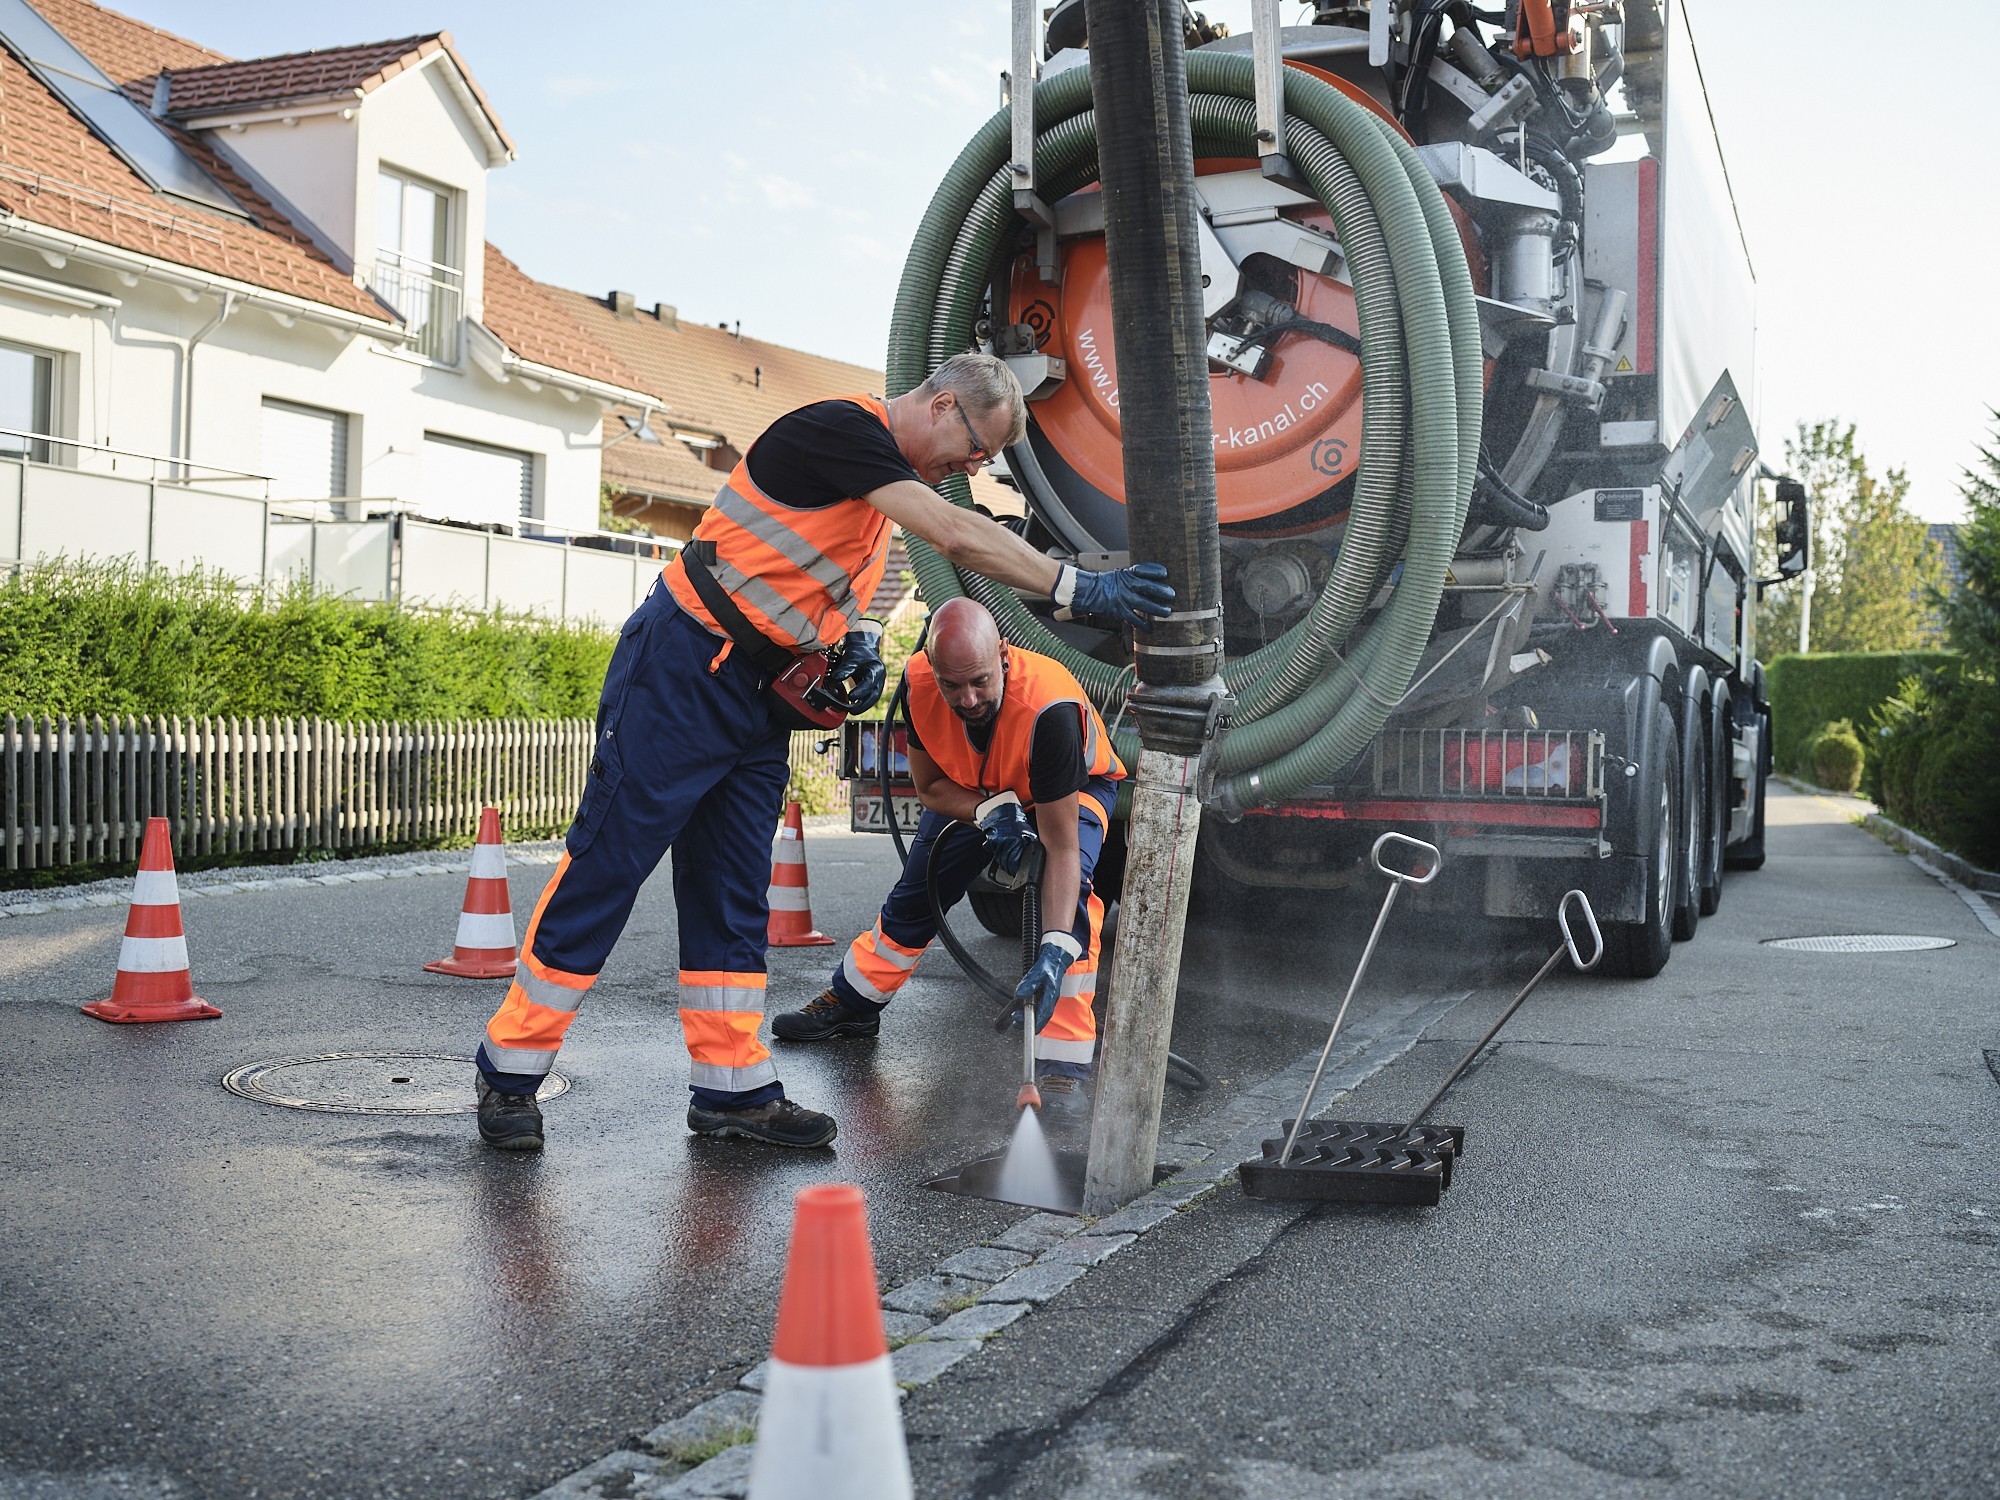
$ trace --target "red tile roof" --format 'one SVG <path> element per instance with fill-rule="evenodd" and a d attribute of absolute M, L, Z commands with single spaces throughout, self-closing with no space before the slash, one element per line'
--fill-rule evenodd
<path fill-rule="evenodd" d="M 650 395 L 655 388 L 587 333 L 557 298 L 556 290 L 533 280 L 492 244 L 485 246 L 483 324 L 521 359 Z"/>
<path fill-rule="evenodd" d="M 185 119 L 340 95 L 364 95 L 439 54 L 447 56 L 479 104 L 494 131 L 511 153 L 514 147 L 498 117 L 457 52 L 447 31 L 387 41 L 191 67 L 173 67 L 168 75 L 167 113 Z"/>
<path fill-rule="evenodd" d="M 96 64 L 111 79 L 132 91 L 136 83 L 145 82 L 143 102 L 150 103 L 151 79 L 164 68 L 191 68 L 228 61 L 228 56 L 86 0 L 32 0 L 42 17 Z"/>

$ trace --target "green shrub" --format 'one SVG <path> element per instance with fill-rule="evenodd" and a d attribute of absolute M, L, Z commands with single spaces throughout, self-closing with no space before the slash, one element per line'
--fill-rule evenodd
<path fill-rule="evenodd" d="M 39 566 L 0 584 L 0 711 L 21 714 L 164 714 L 317 717 L 360 720 L 593 716 L 615 637 L 589 628 L 490 614 L 409 611 L 314 591 L 303 583 L 268 594 L 246 591 L 220 573 L 172 573 L 118 563 Z"/>
<path fill-rule="evenodd" d="M 1867 783 L 1869 794 L 1890 818 L 1987 868 L 2000 867 L 2000 698 L 2000 684 L 1951 671 L 1934 671 L 1907 679 L 1876 714 L 1869 749 Z"/>
<path fill-rule="evenodd" d="M 1864 746 L 1850 721 L 1843 719 L 1828 724 L 1809 741 L 1809 752 L 1815 784 L 1828 789 L 1848 793 L 1856 791 L 1861 782 L 1865 757 Z"/>
<path fill-rule="evenodd" d="M 1870 723 L 1878 707 L 1894 696 L 1900 683 L 1911 675 L 1935 669 L 1956 669 L 1958 658 L 1951 652 L 1871 652 L 1795 654 L 1777 657 L 1767 666 L 1767 691 L 1773 718 L 1773 763 L 1779 770 L 1815 779 L 1817 775 L 1809 747 L 1826 724 L 1843 719 L 1857 726 Z"/>

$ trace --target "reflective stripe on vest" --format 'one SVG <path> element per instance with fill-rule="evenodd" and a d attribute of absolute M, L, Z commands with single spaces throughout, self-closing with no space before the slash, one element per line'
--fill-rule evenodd
<path fill-rule="evenodd" d="M 835 645 L 870 603 L 885 571 L 891 528 L 888 518 L 857 496 L 816 508 L 791 507 L 763 492 L 751 478 L 746 459 L 738 463 L 693 532 L 693 540 L 714 544 L 714 576 L 755 628 L 778 645 L 796 651 L 821 650 Z M 716 634 L 727 634 L 698 598 L 678 557 L 662 573 L 681 606 Z M 838 397 L 864 408 L 887 426 L 887 405 L 870 395 Z"/>
<path fill-rule="evenodd" d="M 1121 780 L 1127 773 L 1111 747 L 1109 734 L 1078 681 L 1060 663 L 1007 642 L 1002 644 L 1006 675 L 1001 705 L 984 753 L 972 744 L 967 727 L 944 700 L 925 652 L 915 653 L 908 662 L 909 710 L 924 751 L 953 782 L 986 796 L 1012 790 L 1024 806 L 1033 806 L 1029 772 L 1034 726 L 1041 712 L 1059 704 L 1074 704 L 1084 716 L 1082 740 L 1088 777 Z"/>

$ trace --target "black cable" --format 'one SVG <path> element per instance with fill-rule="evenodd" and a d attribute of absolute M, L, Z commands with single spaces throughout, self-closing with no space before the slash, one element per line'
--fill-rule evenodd
<path fill-rule="evenodd" d="M 1318 339 L 1347 351 L 1359 357 L 1363 352 L 1361 343 L 1356 337 L 1337 327 L 1300 316 L 1269 325 L 1243 337 L 1238 346 L 1239 350 L 1272 344 L 1285 335 L 1294 333 Z"/>
<path fill-rule="evenodd" d="M 1551 521 L 1546 506 L 1527 498 L 1507 483 L 1493 462 L 1483 438 L 1478 458 L 1477 477 L 1474 488 L 1474 502 L 1493 523 L 1530 531 L 1545 530 Z"/>

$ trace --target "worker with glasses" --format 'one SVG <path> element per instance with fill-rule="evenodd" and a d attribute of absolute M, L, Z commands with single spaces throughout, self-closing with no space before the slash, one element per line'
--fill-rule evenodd
<path fill-rule="evenodd" d="M 1026 403 L 1003 360 L 969 352 L 944 361 L 919 387 L 891 400 L 856 394 L 814 403 L 781 417 L 750 447 L 654 590 L 624 624 L 606 673 L 588 782 L 556 868 L 530 918 L 513 979 L 477 1050 L 478 1128 L 499 1149 L 541 1150 L 545 1127 L 535 1100 L 579 1007 L 621 934 L 640 888 L 671 847 L 679 942 L 678 1007 L 690 1061 L 688 1127 L 698 1135 L 810 1148 L 831 1143 L 837 1122 L 788 1098 L 760 1033 L 764 1017 L 769 847 L 788 779 L 790 735 L 799 726 L 801 669 L 808 701 L 853 715 L 878 703 L 886 677 L 868 607 L 883 577 L 893 526 L 925 541 L 958 567 L 1088 614 L 1143 627 L 1171 612 L 1173 593 L 1157 563 L 1094 573 L 1056 562 L 989 517 L 946 501 L 933 487 L 953 475 L 973 475 L 1026 432 Z"/>

